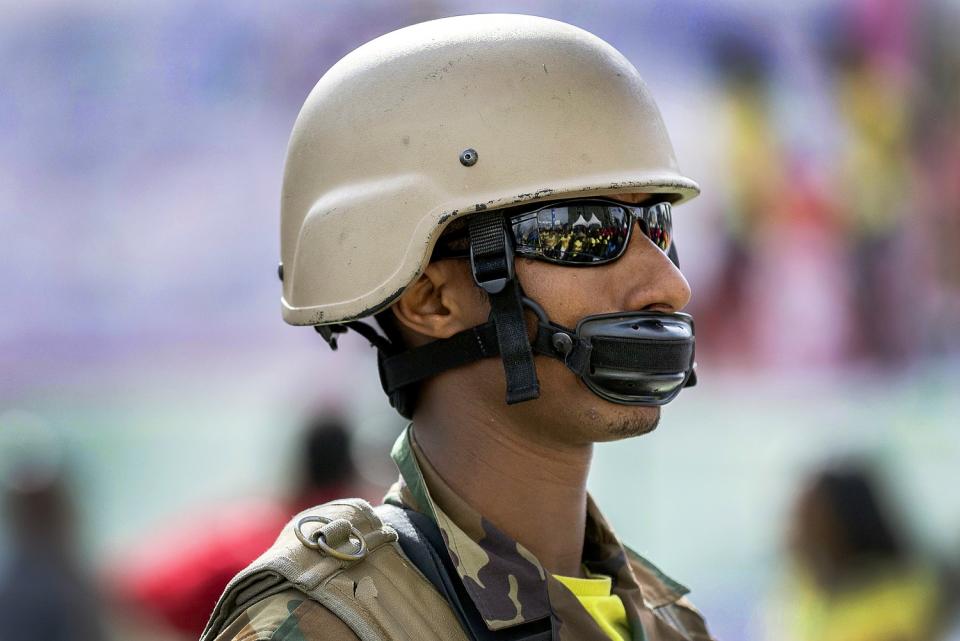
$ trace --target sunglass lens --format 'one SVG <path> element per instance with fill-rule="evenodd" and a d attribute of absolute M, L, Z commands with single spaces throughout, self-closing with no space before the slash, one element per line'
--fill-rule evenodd
<path fill-rule="evenodd" d="M 572 263 L 592 263 L 603 262 L 619 255 L 623 249 L 631 220 L 625 209 L 601 203 L 577 203 L 546 207 L 537 211 L 534 216 L 518 221 L 515 226 L 515 232 L 519 245 L 535 250 L 545 258 Z"/>
<path fill-rule="evenodd" d="M 664 252 L 668 251 L 672 242 L 672 211 L 669 203 L 660 203 L 644 209 L 644 213 L 640 220 L 640 226 L 646 236 Z"/>
<path fill-rule="evenodd" d="M 620 256 L 625 248 L 634 219 L 630 211 L 638 212 L 639 227 L 662 251 L 668 251 L 672 238 L 672 222 L 670 204 L 663 203 L 647 208 L 634 209 L 607 202 L 587 201 L 560 203 L 542 208 L 514 220 L 513 227 L 517 246 L 539 256 L 559 262 L 593 264 L 607 262 Z"/>

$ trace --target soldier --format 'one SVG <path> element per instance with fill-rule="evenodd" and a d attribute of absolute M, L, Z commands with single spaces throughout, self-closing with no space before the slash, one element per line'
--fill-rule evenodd
<path fill-rule="evenodd" d="M 531 639 L 568 641 L 711 639 L 701 617 L 684 596 L 687 591 L 621 543 L 585 490 L 593 443 L 640 435 L 656 428 L 661 407 L 693 382 L 693 322 L 682 310 L 691 295 L 670 242 L 671 207 L 696 196 L 698 185 L 680 173 L 657 107 L 634 67 L 612 47 L 590 33 L 563 23 L 531 16 L 477 15 L 430 21 L 387 34 L 353 51 L 327 72 L 306 100 L 289 142 L 281 207 L 283 316 L 290 324 L 314 326 L 335 349 L 338 334 L 352 328 L 377 347 L 381 381 L 393 407 L 412 422 L 393 448 L 400 479 L 377 509 L 359 500 L 335 501 L 299 514 L 262 557 L 232 581 L 214 612 L 202 639 L 408 640 Z M 631 230 L 615 246 L 595 255 L 589 242 L 576 257 L 555 254 L 528 239 L 556 237 L 580 217 L 599 220 L 585 234 L 608 228 Z M 383 333 L 360 320 L 374 315 Z"/>

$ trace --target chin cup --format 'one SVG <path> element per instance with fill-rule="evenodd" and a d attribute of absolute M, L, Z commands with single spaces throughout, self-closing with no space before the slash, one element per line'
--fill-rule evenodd
<path fill-rule="evenodd" d="M 696 384 L 694 352 L 695 342 L 694 322 L 691 316 L 683 313 L 631 312 L 594 315 L 581 318 L 574 331 L 552 323 L 540 305 L 527 297 L 522 302 L 538 316 L 538 331 L 533 343 L 534 352 L 561 360 L 572 371 L 579 376 L 591 391 L 606 400 L 619 404 L 656 406 L 666 404 L 675 398 L 682 388 Z"/>

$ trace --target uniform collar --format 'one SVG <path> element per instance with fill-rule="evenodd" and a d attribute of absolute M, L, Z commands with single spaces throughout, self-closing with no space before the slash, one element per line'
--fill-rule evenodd
<path fill-rule="evenodd" d="M 498 630 L 556 614 L 564 618 L 558 610 L 557 595 L 566 603 L 566 591 L 558 581 L 547 573 L 535 556 L 518 542 L 513 540 L 463 501 L 442 479 L 418 447 L 410 425 L 397 439 L 391 454 L 400 472 L 400 479 L 389 491 L 385 501 L 410 507 L 432 518 L 439 527 L 451 559 L 466 590 L 490 630 Z M 589 495 L 588 497 L 583 563 L 591 572 L 612 576 L 615 593 L 621 596 L 629 610 L 632 602 L 636 607 L 653 608 L 677 601 L 688 591 L 667 578 L 641 557 L 623 546 Z M 573 601 L 574 615 L 583 612 L 578 602 Z"/>

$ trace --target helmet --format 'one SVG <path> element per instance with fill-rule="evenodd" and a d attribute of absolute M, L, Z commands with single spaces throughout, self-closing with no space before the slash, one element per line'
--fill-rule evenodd
<path fill-rule="evenodd" d="M 525 15 L 488 14 L 453 17 L 413 25 L 377 38 L 344 57 L 323 76 L 308 97 L 294 125 L 288 148 L 281 203 L 281 252 L 284 275 L 282 303 L 284 320 L 297 326 L 338 323 L 370 315 L 388 306 L 419 276 L 442 229 L 455 218 L 488 209 L 565 196 L 642 192 L 667 194 L 674 203 L 694 197 L 700 188 L 680 173 L 656 103 L 634 67 L 613 47 L 586 31 L 558 21 Z"/>
<path fill-rule="evenodd" d="M 349 326 L 360 331 L 381 349 L 381 377 L 395 407 L 409 414 L 396 392 L 438 371 L 431 365 L 442 360 L 447 368 L 492 355 L 502 356 L 507 377 L 507 402 L 526 401 L 539 395 L 532 353 L 552 350 L 550 337 L 562 330 L 571 335 L 554 355 L 580 374 L 592 368 L 589 339 L 550 323 L 541 309 L 534 309 L 549 334 L 542 342 L 528 342 L 523 324 L 522 291 L 513 282 L 512 261 L 491 211 L 529 202 L 633 192 L 653 193 L 676 205 L 699 194 L 698 184 L 680 173 L 659 110 L 635 68 L 609 44 L 582 29 L 557 21 L 525 15 L 489 14 L 453 17 L 418 24 L 381 36 L 343 57 L 320 80 L 309 95 L 295 123 L 288 147 L 281 202 L 282 314 L 289 324 L 315 326 L 335 348 L 335 333 Z M 421 274 L 443 229 L 458 217 L 486 217 L 483 228 L 471 229 L 472 248 L 486 252 L 473 265 L 475 281 L 491 294 L 492 321 L 464 339 L 431 342 L 428 351 L 407 359 L 366 325 L 354 321 L 386 309 Z M 684 323 L 685 346 L 682 384 L 692 375 L 692 323 Z M 648 394 L 635 397 L 619 388 L 610 399 L 635 398 L 656 403 L 663 399 Z M 657 338 L 658 320 L 645 328 L 644 345 Z M 588 324 L 595 339 L 606 325 L 600 320 Z M 437 358 L 442 350 L 461 350 L 457 358 Z M 469 352 L 486 341 L 490 349 Z"/>

